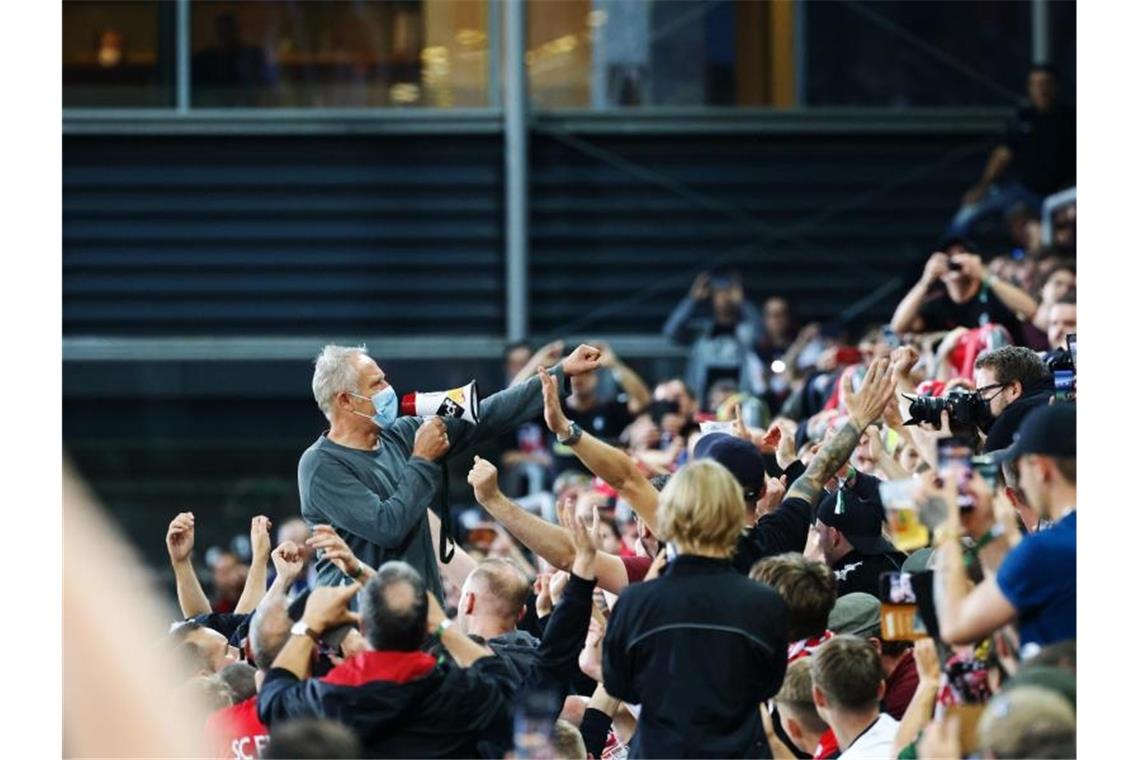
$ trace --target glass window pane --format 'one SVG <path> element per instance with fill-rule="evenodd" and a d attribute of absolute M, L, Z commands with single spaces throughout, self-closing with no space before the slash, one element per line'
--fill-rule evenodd
<path fill-rule="evenodd" d="M 1020 0 L 974 0 L 958 2 L 914 2 L 893 0 L 888 2 L 804 2 L 806 26 L 806 105 L 831 106 L 1008 106 L 1024 93 L 1026 72 L 1031 61 L 1031 4 Z"/>
<path fill-rule="evenodd" d="M 175 103 L 175 8 L 173 2 L 65 2 L 62 8 L 62 86 L 64 107 L 173 107 Z"/>
<path fill-rule="evenodd" d="M 487 0 L 380 0 L 373 2 L 192 2 L 192 102 L 195 107 L 480 107 L 488 104 Z"/>
<path fill-rule="evenodd" d="M 532 101 L 537 108 L 581 107 L 604 108 L 643 106 L 677 107 L 751 105 L 793 105 L 795 92 L 794 66 L 795 6 L 787 1 L 755 0 L 532 0 L 528 5 L 529 38 L 527 58 Z"/>

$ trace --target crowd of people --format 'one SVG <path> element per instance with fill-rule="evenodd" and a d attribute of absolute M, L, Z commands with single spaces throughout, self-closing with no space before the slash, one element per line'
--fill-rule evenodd
<path fill-rule="evenodd" d="M 455 416 L 403 416 L 384 370 L 362 347 L 327 346 L 316 359 L 312 388 L 330 427 L 301 457 L 297 473 L 302 513 L 276 530 L 261 516 L 252 517 L 246 565 L 231 551 L 213 555 L 214 599 L 207 597 L 194 564 L 195 515 L 175 515 L 166 538 L 182 615 L 167 636 L 185 664 L 185 689 L 215 710 L 202 730 L 222 757 L 604 757 L 955 758 L 1074 757 L 1076 752 L 1076 202 L 1049 212 L 1050 242 L 1042 242 L 1040 199 L 1021 195 L 1004 250 L 986 257 L 968 236 L 972 215 L 960 214 L 886 324 L 799 324 L 793 302 L 776 294 L 755 307 L 737 271 L 701 273 L 663 329 L 690 352 L 685 375 L 647 383 L 606 344 L 509 346 L 504 354 L 505 388 L 481 401 L 477 425 Z M 446 466 L 475 451 L 467 476 L 476 504 L 451 504 Z M 1033 139 L 1021 133 L 970 199 L 976 203 L 1007 165 L 1031 170 L 1019 155 Z"/>

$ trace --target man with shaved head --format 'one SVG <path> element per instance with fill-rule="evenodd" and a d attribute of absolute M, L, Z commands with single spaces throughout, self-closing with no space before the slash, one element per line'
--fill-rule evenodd
<path fill-rule="evenodd" d="M 518 630 L 516 625 L 525 613 L 530 585 L 524 573 L 514 563 L 503 559 L 493 558 L 481 561 L 468 577 L 461 590 L 456 621 L 464 633 L 485 643 L 496 653 L 512 665 L 521 679 L 538 658 L 539 640 L 527 632 Z"/>
<path fill-rule="evenodd" d="M 257 712 L 257 694 L 247 699 L 213 713 L 207 721 L 207 734 L 216 750 L 216 758 L 258 758 L 269 739 L 267 727 L 259 720 Z M 288 615 L 286 598 L 279 590 L 267 595 L 258 606 L 250 623 L 249 645 L 256 665 L 255 684 L 258 692 L 273 662 L 289 638 L 292 621 Z"/>

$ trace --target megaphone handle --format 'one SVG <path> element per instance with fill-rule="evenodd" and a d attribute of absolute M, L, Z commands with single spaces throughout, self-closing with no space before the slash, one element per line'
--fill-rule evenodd
<path fill-rule="evenodd" d="M 446 564 L 450 563 L 455 553 L 454 542 L 451 538 L 451 522 L 449 500 L 449 472 L 446 460 L 441 460 L 442 476 L 442 488 L 440 508 L 440 519 L 441 525 L 438 551 L 440 561 Z M 451 546 L 447 547 L 450 541 Z"/>

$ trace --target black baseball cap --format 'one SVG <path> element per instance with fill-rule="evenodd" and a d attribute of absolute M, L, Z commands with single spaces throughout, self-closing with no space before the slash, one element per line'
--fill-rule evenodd
<path fill-rule="evenodd" d="M 717 432 L 703 435 L 698 439 L 693 452 L 694 459 L 712 459 L 727 468 L 746 491 L 753 490 L 761 494 L 765 487 L 765 472 L 763 460 L 755 445 L 725 432 Z"/>
<path fill-rule="evenodd" d="M 1061 458 L 1075 457 L 1077 443 L 1076 420 L 1076 404 L 1068 402 L 1043 405 L 1030 412 L 1022 421 L 1014 437 L 1012 445 L 1000 450 L 992 452 L 990 456 L 998 463 L 1013 460 L 1029 453 Z"/>
<path fill-rule="evenodd" d="M 860 489 L 842 487 L 839 492 L 827 494 L 820 503 L 816 516 L 817 520 L 825 525 L 838 529 L 857 550 L 866 555 L 879 555 L 897 552 L 897 548 L 883 536 L 883 525 L 885 517 L 885 511 L 880 498 L 868 498 L 869 494 L 860 493 Z M 838 509 L 842 492 L 842 511 Z"/>
<path fill-rule="evenodd" d="M 976 243 L 970 238 L 960 235 L 951 235 L 943 237 L 939 241 L 937 250 L 945 252 L 952 247 L 959 246 L 971 253 L 978 253 L 978 248 Z"/>

